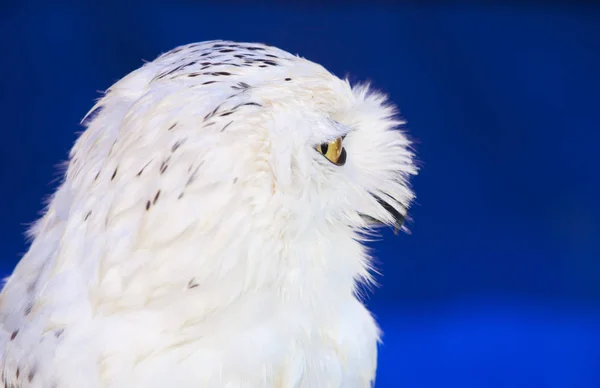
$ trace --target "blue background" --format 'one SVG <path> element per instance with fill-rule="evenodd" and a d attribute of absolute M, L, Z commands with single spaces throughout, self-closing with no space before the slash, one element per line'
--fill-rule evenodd
<path fill-rule="evenodd" d="M 65 159 L 79 129 L 79 121 L 104 89 L 139 65 L 180 44 L 213 39 L 266 42 L 320 63 L 339 76 L 350 75 L 353 80 L 368 80 L 389 94 L 407 120 L 423 167 L 414 184 L 419 200 L 412 210 L 411 235 L 396 236 L 383 231 L 384 240 L 373 244 L 383 276 L 379 279 L 382 285 L 368 301 L 385 331 L 378 374 L 378 387 L 600 387 L 600 169 L 598 118 L 600 83 L 600 7 L 533 4 L 479 5 L 472 1 L 448 6 L 355 2 L 303 5 L 297 3 L 258 5 L 176 2 L 169 5 L 126 3 L 97 7 L 80 2 L 55 5 L 13 1 L 0 4 L 0 205 L 0 273 L 8 275 L 26 248 L 23 232 L 42 208 L 42 199 L 56 188 L 57 164 Z"/>

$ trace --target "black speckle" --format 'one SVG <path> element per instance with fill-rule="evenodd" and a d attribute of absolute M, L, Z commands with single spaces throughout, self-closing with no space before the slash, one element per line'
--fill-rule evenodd
<path fill-rule="evenodd" d="M 185 64 L 187 65 L 182 65 L 178 66 L 175 68 L 171 70 L 165 74 L 161 75 L 163 76 L 170 75 L 184 68 L 189 65 Z"/>
<path fill-rule="evenodd" d="M 290 81 L 293 79 L 289 78 L 285 78 L 285 81 Z"/>
<path fill-rule="evenodd" d="M 150 210 L 151 202 L 148 200 L 146 204 L 146 207 L 145 207 L 148 212 L 149 208 Z"/>
<path fill-rule="evenodd" d="M 200 285 L 195 282 L 195 278 L 192 278 L 188 283 L 188 289 L 192 289 L 197 287 Z"/>
<path fill-rule="evenodd" d="M 255 51 L 263 51 L 266 49 L 259 47 L 247 47 L 248 50 Z"/>
<path fill-rule="evenodd" d="M 31 312 L 33 308 L 33 302 L 30 302 L 26 307 L 24 312 L 25 316 L 29 315 Z"/>
<path fill-rule="evenodd" d="M 216 48 L 226 47 L 226 45 L 222 44 L 215 44 L 211 47 Z"/>
<path fill-rule="evenodd" d="M 208 85 L 216 82 L 218 81 L 205 81 L 207 82 L 203 82 L 202 85 Z"/>
<path fill-rule="evenodd" d="M 36 372 L 36 368 L 34 367 L 33 367 L 28 374 L 27 378 L 28 382 L 32 382 L 32 381 L 34 377 Z"/>
<path fill-rule="evenodd" d="M 224 126 L 221 130 L 222 133 L 227 127 L 233 123 L 233 121 L 230 121 L 229 123 Z"/>
<path fill-rule="evenodd" d="M 178 199 L 181 199 L 183 196 L 184 195 L 183 192 L 179 194 Z"/>
<path fill-rule="evenodd" d="M 206 124 L 203 126 L 205 128 L 211 126 L 215 124 L 215 122 L 210 122 Z"/>
<path fill-rule="evenodd" d="M 111 155 L 115 144 L 116 144 L 117 140 L 114 140 L 113 144 L 112 144 L 108 154 L 109 156 Z"/>
<path fill-rule="evenodd" d="M 205 57 L 211 54 L 209 53 L 211 52 L 207 52 L 202 54 L 201 53 L 200 57 Z"/>
<path fill-rule="evenodd" d="M 92 212 L 93 211 L 88 211 L 88 212 L 85 217 L 84 221 L 87 221 L 90 216 Z"/>
<path fill-rule="evenodd" d="M 232 74 L 228 72 L 215 72 L 212 74 L 217 75 L 228 76 Z"/>
<path fill-rule="evenodd" d="M 265 56 L 273 58 L 279 58 L 275 55 L 271 54 L 265 54 Z"/>
<path fill-rule="evenodd" d="M 220 116 L 222 117 L 230 115 L 235 112 L 229 111 L 231 112 L 226 112 L 221 114 Z"/>
<path fill-rule="evenodd" d="M 14 331 L 13 331 L 10 337 L 11 342 L 13 340 L 14 340 L 17 335 L 19 331 L 18 329 Z"/>
<path fill-rule="evenodd" d="M 16 372 L 16 378 L 18 379 L 20 375 L 20 367 L 17 367 Z"/>
<path fill-rule="evenodd" d="M 173 129 L 177 125 L 177 121 L 176 123 L 173 123 L 168 129 L 169 131 Z"/>
<path fill-rule="evenodd" d="M 250 102 L 242 104 L 239 106 L 255 106 L 262 107 L 262 105 L 258 103 L 253 102 Z"/>
<path fill-rule="evenodd" d="M 151 161 L 150 161 L 145 164 L 147 165 L 144 165 L 136 175 L 136 176 L 140 177 L 143 172 L 145 168 L 149 165 Z"/>
<path fill-rule="evenodd" d="M 236 85 L 230 87 L 236 90 L 244 90 L 250 88 L 250 85 L 247 84 L 243 82 L 240 82 Z"/>
<path fill-rule="evenodd" d="M 160 170 L 160 171 L 161 176 L 167 169 L 169 165 L 168 162 L 169 160 L 167 159 L 161 163 Z"/>
<path fill-rule="evenodd" d="M 171 152 L 175 152 L 181 145 L 183 145 L 186 139 L 182 139 L 177 141 L 172 145 Z"/>
<path fill-rule="evenodd" d="M 226 53 L 233 52 L 236 50 L 228 49 L 222 49 L 224 50 L 219 50 L 220 53 Z"/>
<path fill-rule="evenodd" d="M 202 163 L 201 164 L 197 166 L 188 178 L 187 183 L 186 181 L 185 187 L 189 186 L 191 184 L 196 180 L 198 176 L 197 175 L 198 172 L 200 167 L 201 167 Z"/>
<path fill-rule="evenodd" d="M 268 60 L 262 60 L 262 62 L 268 65 L 273 66 L 278 66 L 278 64 L 276 62 Z"/>
<path fill-rule="evenodd" d="M 60 338 L 63 334 L 64 333 L 64 329 L 59 329 L 55 331 L 54 334 L 56 338 Z"/>
<path fill-rule="evenodd" d="M 98 179 L 100 172 L 100 171 L 95 175 L 94 180 L 94 181 Z"/>
<path fill-rule="evenodd" d="M 192 78 L 197 76 L 201 74 L 199 73 L 191 73 L 187 75 L 187 76 Z"/>
<path fill-rule="evenodd" d="M 222 105 L 218 105 L 213 111 L 208 113 L 204 118 L 203 120 L 205 121 L 214 116 L 220 107 Z"/>
<path fill-rule="evenodd" d="M 233 184 L 236 184 L 238 180 L 238 177 L 235 177 L 233 180 Z"/>
<path fill-rule="evenodd" d="M 160 195 L 161 191 L 162 190 L 158 190 L 152 202 L 153 205 L 156 204 L 157 201 Z"/>
<path fill-rule="evenodd" d="M 242 54 L 237 54 L 233 56 L 240 59 L 244 58 L 244 55 Z"/>
<path fill-rule="evenodd" d="M 208 66 L 212 64 L 209 62 L 203 62 L 199 64 L 202 66 Z"/>
<path fill-rule="evenodd" d="M 118 166 L 117 166 L 114 171 L 111 177 L 111 181 L 114 179 L 116 175 L 118 170 Z"/>
<path fill-rule="evenodd" d="M 258 67 L 262 68 L 269 67 L 267 65 L 259 65 Z"/>

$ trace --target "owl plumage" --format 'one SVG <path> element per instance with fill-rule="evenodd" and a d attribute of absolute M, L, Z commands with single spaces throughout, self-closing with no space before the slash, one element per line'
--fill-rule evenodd
<path fill-rule="evenodd" d="M 375 379 L 379 328 L 357 295 L 359 285 L 372 282 L 370 259 L 363 241 L 377 224 L 399 226 L 414 196 L 407 179 L 416 172 L 409 140 L 399 127 L 403 124 L 383 95 L 339 79 L 319 65 L 264 44 L 211 41 L 178 47 L 126 76 L 111 87 L 82 122 L 86 128 L 73 147 L 63 183 L 52 197 L 45 213 L 29 233 L 33 242 L 0 293 L 0 363 L 3 387 L 83 388 L 224 387 L 369 387 Z"/>

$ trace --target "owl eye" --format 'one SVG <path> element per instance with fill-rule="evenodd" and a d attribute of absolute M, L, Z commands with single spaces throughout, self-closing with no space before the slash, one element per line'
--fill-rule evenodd
<path fill-rule="evenodd" d="M 344 165 L 346 160 L 346 152 L 342 145 L 342 137 L 339 137 L 327 143 L 323 143 L 317 146 L 316 150 L 320 153 L 327 159 L 334 164 L 340 166 Z"/>

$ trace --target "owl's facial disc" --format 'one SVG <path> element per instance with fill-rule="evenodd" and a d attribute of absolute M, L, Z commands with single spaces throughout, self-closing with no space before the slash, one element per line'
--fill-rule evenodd
<path fill-rule="evenodd" d="M 334 140 L 333 140 L 320 144 L 315 147 L 316 151 L 318 152 L 330 162 L 340 167 L 345 164 L 347 157 L 346 151 L 342 144 L 346 135 L 335 138 Z M 393 221 L 390 226 L 393 226 L 395 233 L 402 228 L 406 216 L 392 206 L 389 202 L 387 202 L 377 195 L 371 194 L 383 209 L 389 213 L 392 217 Z M 389 222 L 385 222 L 371 215 L 361 214 L 361 217 L 370 224 L 385 226 Z M 399 202 L 399 206 L 403 206 Z"/>

